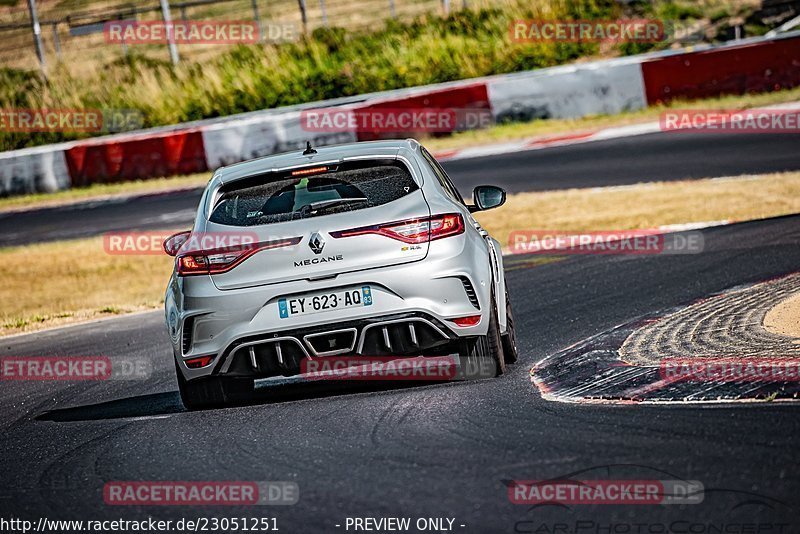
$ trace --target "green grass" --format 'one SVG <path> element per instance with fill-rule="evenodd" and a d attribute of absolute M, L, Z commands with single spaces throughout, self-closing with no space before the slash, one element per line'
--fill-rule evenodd
<path fill-rule="evenodd" d="M 135 47 L 129 58 L 112 58 L 100 64 L 85 60 L 95 68 L 75 70 L 65 64 L 53 66 L 46 81 L 38 73 L 0 68 L 0 108 L 101 109 L 138 109 L 144 114 L 144 126 L 157 126 L 345 96 L 560 65 L 582 58 L 628 54 L 670 45 L 665 42 L 652 45 L 601 46 L 596 43 L 511 43 L 508 35 L 509 23 L 515 19 L 611 19 L 627 17 L 670 17 L 688 19 L 715 12 L 732 1 L 658 1 L 625 6 L 613 0 L 544 0 L 538 3 L 519 0 L 494 0 L 494 7 L 458 11 L 445 18 L 431 13 L 407 22 L 390 19 L 370 29 L 318 28 L 297 42 L 280 45 L 239 45 L 200 62 L 187 61 L 176 67 Z M 74 133 L 0 133 L 0 151 L 72 139 L 87 135 Z"/>

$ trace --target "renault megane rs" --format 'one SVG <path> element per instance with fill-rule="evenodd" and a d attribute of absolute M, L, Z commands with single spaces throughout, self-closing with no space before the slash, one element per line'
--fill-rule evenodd
<path fill-rule="evenodd" d="M 190 409 L 220 405 L 241 398 L 254 388 L 254 380 L 299 375 L 304 361 L 345 354 L 408 357 L 457 354 L 468 379 L 502 374 L 506 363 L 516 361 L 514 324 L 505 284 L 500 246 L 473 217 L 471 213 L 500 206 L 505 200 L 505 191 L 491 185 L 475 187 L 471 204 L 466 202 L 435 158 L 415 140 L 393 140 L 340 145 L 274 155 L 218 169 L 204 191 L 192 230 L 171 236 L 163 247 L 176 258 L 165 301 L 166 321 L 172 344 L 182 402 Z"/>

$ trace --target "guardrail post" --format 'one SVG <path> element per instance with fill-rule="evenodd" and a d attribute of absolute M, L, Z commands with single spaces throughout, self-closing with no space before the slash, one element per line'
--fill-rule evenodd
<path fill-rule="evenodd" d="M 177 65 L 179 61 L 179 57 L 177 47 L 175 43 L 173 29 L 171 26 L 172 22 L 169 5 L 169 0 L 160 0 L 163 19 L 167 28 L 167 34 L 168 46 L 171 60 L 173 65 Z"/>
<path fill-rule="evenodd" d="M 41 29 L 36 9 L 35 0 L 28 0 L 28 5 L 31 21 L 31 25 L 34 37 L 34 40 L 36 51 L 42 70 L 46 70 L 46 61 L 43 49 L 41 34 Z"/>
<path fill-rule="evenodd" d="M 121 48 L 123 56 L 127 58 L 129 50 L 128 51 L 128 46 L 125 42 L 123 37 L 123 39 L 121 43 Z M 131 17 L 132 15 L 134 22 L 138 21 L 138 11 L 135 6 L 131 12 Z"/>
<path fill-rule="evenodd" d="M 328 21 L 326 9 L 325 0 L 319 0 L 320 7 L 321 11 L 323 25 L 327 27 L 328 25 Z"/>
<path fill-rule="evenodd" d="M 298 0 L 299 7 L 300 11 L 303 28 L 303 32 L 307 34 L 307 15 L 306 4 L 305 0 Z"/>
<path fill-rule="evenodd" d="M 260 41 L 262 41 L 266 38 L 263 34 L 263 29 L 261 21 L 258 7 L 257 0 L 251 0 L 251 5 L 255 22 L 256 22 Z"/>
<path fill-rule="evenodd" d="M 52 23 L 52 29 L 54 45 L 55 51 L 58 58 L 61 58 L 61 52 L 60 39 L 58 33 L 57 23 Z"/>

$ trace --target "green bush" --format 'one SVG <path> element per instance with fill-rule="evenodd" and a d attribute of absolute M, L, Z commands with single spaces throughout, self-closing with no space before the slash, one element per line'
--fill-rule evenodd
<path fill-rule="evenodd" d="M 187 61 L 176 67 L 136 49 L 127 58 L 111 61 L 89 75 L 76 75 L 63 66 L 51 69 L 47 83 L 36 74 L 7 70 L 0 71 L 0 107 L 135 109 L 144 113 L 144 126 L 156 126 L 344 96 L 559 65 L 600 51 L 597 43 L 511 43 L 508 33 L 512 19 L 612 19 L 626 14 L 615 0 L 553 0 L 499 8 L 457 11 L 445 18 L 429 15 L 405 23 L 388 19 L 383 27 L 369 33 L 336 28 L 317 29 L 296 42 L 280 45 L 239 45 L 201 64 Z M 50 133 L 37 135 L 0 134 L 0 151 L 38 144 L 73 139 L 81 134 Z M 632 53 L 643 48 L 621 48 L 622 53 Z"/>
<path fill-rule="evenodd" d="M 656 9 L 657 16 L 663 20 L 680 20 L 699 19 L 703 17 L 703 11 L 699 7 L 681 2 L 667 1 L 658 5 Z"/>

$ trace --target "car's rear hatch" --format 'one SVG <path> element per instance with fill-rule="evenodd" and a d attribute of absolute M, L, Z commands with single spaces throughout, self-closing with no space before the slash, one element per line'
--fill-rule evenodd
<path fill-rule="evenodd" d="M 216 287 L 226 290 L 304 279 L 326 278 L 347 272 L 379 268 L 422 260 L 428 253 L 428 239 L 423 230 L 430 216 L 429 207 L 422 192 L 406 166 L 398 161 L 381 159 L 300 168 L 248 178 L 224 185 L 210 213 L 207 229 L 209 233 L 240 232 L 248 240 L 260 243 L 258 250 L 230 269 L 211 270 L 211 277 Z"/>

